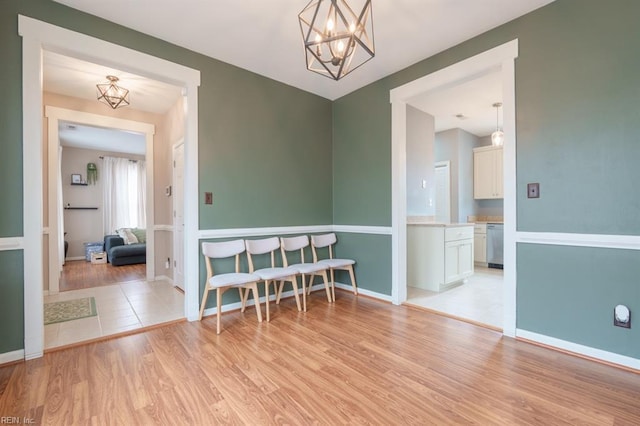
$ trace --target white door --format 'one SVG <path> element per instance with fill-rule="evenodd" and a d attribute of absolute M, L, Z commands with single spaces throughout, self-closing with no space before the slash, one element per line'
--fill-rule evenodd
<path fill-rule="evenodd" d="M 173 147 L 173 226 L 174 266 L 173 275 L 174 285 L 180 288 L 184 291 L 184 144 L 181 142 Z"/>
<path fill-rule="evenodd" d="M 450 161 L 445 161 L 436 163 L 435 168 L 435 187 L 436 193 L 435 202 L 436 222 L 442 222 L 447 223 L 451 222 L 450 203 L 451 205 L 450 194 Z"/>

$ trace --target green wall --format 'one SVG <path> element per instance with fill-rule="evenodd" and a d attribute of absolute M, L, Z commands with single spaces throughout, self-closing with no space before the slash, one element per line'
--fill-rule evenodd
<path fill-rule="evenodd" d="M 632 0 L 558 0 L 551 4 L 418 63 L 335 101 L 333 106 L 334 204 L 334 224 L 390 225 L 391 197 L 391 113 L 389 90 L 516 38 L 519 42 L 519 55 L 516 64 L 517 185 L 518 231 L 640 235 L 640 223 L 637 219 L 640 203 L 636 186 L 640 179 L 640 144 L 637 139 L 640 132 L 640 87 L 636 81 L 640 71 L 640 31 L 637 24 L 640 2 Z M 604 275 L 579 272 L 586 249 L 564 246 L 559 253 L 548 245 L 518 250 L 518 327 L 609 351 L 638 357 L 638 342 L 632 343 L 632 333 L 611 326 L 612 298 L 599 297 Z M 616 303 L 634 304 L 638 299 L 638 289 L 625 280 L 638 271 L 637 253 L 624 250 L 598 251 L 586 251 L 595 261 L 601 257 L 613 265 L 606 268 L 613 274 L 606 282 L 609 293 L 616 295 Z M 382 273 L 372 281 L 366 280 L 363 285 L 385 294 L 390 294 L 391 258 L 380 252 L 375 265 Z M 540 182 L 541 199 L 526 199 L 527 182 Z M 558 276 L 540 290 L 540 281 L 550 278 L 541 271 L 553 270 Z M 546 313 L 549 305 L 572 306 L 571 310 Z M 370 248 L 364 243 L 354 249 L 354 253 L 364 253 Z M 557 262 L 553 254 L 558 254 L 564 262 Z M 589 321 L 573 321 L 589 317 Z"/>
<path fill-rule="evenodd" d="M 640 251 L 596 248 L 518 244 L 517 252 L 518 286 L 517 290 L 518 310 L 517 326 L 522 329 L 596 348 L 605 350 L 640 359 L 640 328 L 636 322 L 640 320 L 637 314 L 640 313 L 640 287 L 637 280 L 640 275 Z M 632 313 L 632 327 L 628 329 L 613 326 L 613 308 L 618 304 L 626 304 Z"/>
<path fill-rule="evenodd" d="M 332 224 L 331 102 L 325 99 L 95 17 L 72 9 L 49 0 L 1 0 L 0 5 L 0 53 L 4 61 L 0 71 L 0 93 L 4 101 L 0 106 L 0 140 L 3 154 L 0 158 L 0 177 L 4 183 L 0 195 L 3 207 L 0 211 L 0 237 L 22 236 L 22 120 L 21 39 L 17 30 L 18 13 L 124 46 L 199 70 L 201 74 L 201 85 L 199 89 L 199 205 L 201 229 L 295 225 Z M 0 353 L 21 349 L 23 345 L 23 270 L 21 262 L 2 261 L 2 297 L 0 301 L 0 311 L 12 320 L 0 321 Z M 213 206 L 204 206 L 204 191 L 214 192 Z M 0 256 L 4 260 L 8 255 L 2 252 Z"/>
<path fill-rule="evenodd" d="M 24 348 L 24 327 L 23 306 L 24 302 L 23 281 L 23 255 L 22 251 L 0 251 L 0 304 L 2 307 L 0 310 L 0 354 L 13 351 L 19 350 Z"/>

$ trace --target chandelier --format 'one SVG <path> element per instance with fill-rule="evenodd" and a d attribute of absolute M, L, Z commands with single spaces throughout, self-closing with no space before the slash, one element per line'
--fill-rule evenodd
<path fill-rule="evenodd" d="M 106 77 L 109 82 L 96 85 L 98 93 L 98 100 L 108 105 L 114 109 L 120 107 L 129 105 L 128 95 L 130 91 L 116 84 L 119 80 L 117 76 L 107 75 Z"/>
<path fill-rule="evenodd" d="M 499 109 L 502 105 L 502 103 L 498 102 L 491 105 L 496 108 L 496 130 L 491 134 L 492 146 L 503 146 L 504 140 L 504 132 L 500 129 L 499 124 Z"/>
<path fill-rule="evenodd" d="M 338 80 L 374 57 L 375 53 L 373 35 L 373 24 L 371 0 L 350 0 L 351 4 L 363 7 L 351 7 L 346 0 L 311 0 L 298 16 L 305 49 L 307 69 L 333 79 Z"/>

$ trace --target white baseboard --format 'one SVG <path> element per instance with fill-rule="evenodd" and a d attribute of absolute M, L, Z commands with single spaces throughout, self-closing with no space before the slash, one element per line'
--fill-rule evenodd
<path fill-rule="evenodd" d="M 385 301 L 390 302 L 392 301 L 392 297 L 389 295 L 382 294 L 358 287 L 358 294 L 362 294 L 362 295 Z M 353 288 L 351 284 L 345 284 L 337 282 L 334 285 L 338 288 L 352 292 Z"/>
<path fill-rule="evenodd" d="M 159 275 L 154 278 L 154 281 L 165 281 L 171 284 L 173 284 L 173 279 L 170 277 L 163 275 Z"/>
<path fill-rule="evenodd" d="M 69 257 L 65 258 L 65 260 L 72 261 L 82 260 L 86 260 L 87 259 L 83 256 L 77 256 L 75 257 Z"/>
<path fill-rule="evenodd" d="M 391 302 L 391 296 L 385 295 L 367 290 L 358 288 L 358 293 L 370 297 Z M 222 313 L 241 309 L 241 305 L 240 301 L 235 303 L 227 304 L 222 306 Z M 335 287 L 351 292 L 353 286 L 336 282 Z M 218 308 L 211 308 L 205 309 L 203 316 L 214 315 L 216 314 Z M 312 286 L 312 291 L 324 291 L 324 284 L 320 283 Z M 282 298 L 294 297 L 293 289 L 282 293 Z M 248 307 L 255 305 L 255 301 L 251 298 L 247 302 Z M 270 301 L 275 301 L 276 297 L 275 295 L 270 295 Z M 260 297 L 260 303 L 265 303 L 265 296 Z"/>
<path fill-rule="evenodd" d="M 637 359 L 622 355 L 594 348 L 536 333 L 520 329 L 516 329 L 516 337 L 520 337 L 534 342 L 553 347 L 577 354 L 614 364 L 640 371 L 640 359 Z"/>
<path fill-rule="evenodd" d="M 21 360 L 23 360 L 25 356 L 24 350 L 23 349 L 10 352 L 0 354 L 0 365 L 7 363 L 16 361 Z"/>

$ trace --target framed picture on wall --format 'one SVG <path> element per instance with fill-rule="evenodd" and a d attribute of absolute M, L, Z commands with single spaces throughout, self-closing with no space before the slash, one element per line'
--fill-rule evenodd
<path fill-rule="evenodd" d="M 82 179 L 81 174 L 71 174 L 71 183 L 74 184 L 78 184 L 82 183 Z"/>

